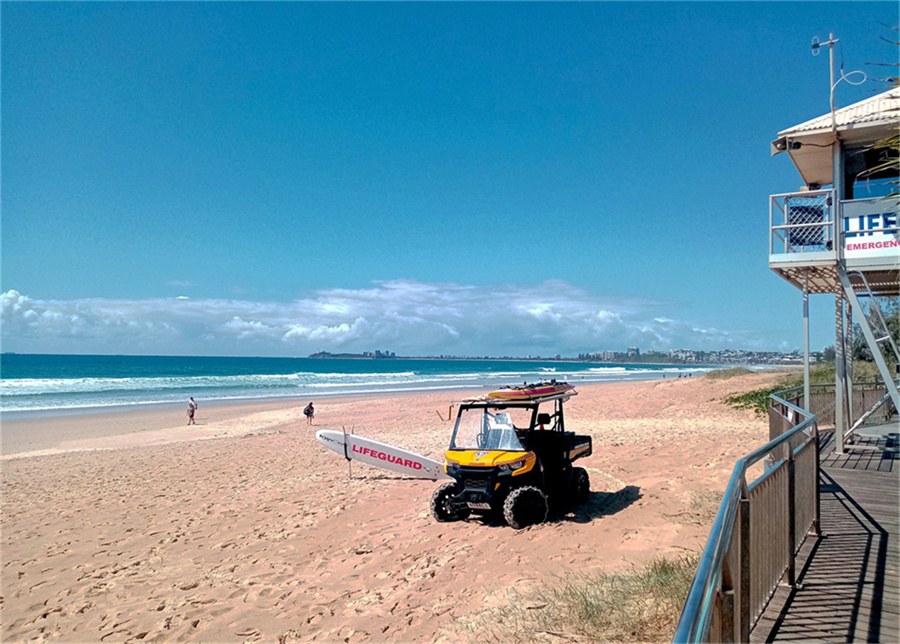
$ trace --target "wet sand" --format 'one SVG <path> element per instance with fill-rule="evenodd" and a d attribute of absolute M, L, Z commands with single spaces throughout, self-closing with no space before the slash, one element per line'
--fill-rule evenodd
<path fill-rule="evenodd" d="M 440 460 L 449 437 L 448 404 L 463 394 L 448 393 L 321 399 L 312 428 L 301 415 L 305 400 L 217 406 L 200 404 L 196 426 L 187 427 L 183 410 L 153 409 L 4 422 L 2 474 L 2 641 L 430 642 L 474 641 L 477 619 L 518 592 L 557 581 L 567 574 L 626 568 L 658 556 L 702 550 L 710 525 L 709 509 L 697 505 L 723 489 L 737 458 L 767 440 L 766 421 L 718 402 L 727 394 L 768 385 L 778 376 L 765 372 L 722 381 L 698 378 L 583 386 L 567 406 L 567 429 L 592 435 L 595 454 L 578 462 L 590 473 L 592 494 L 587 504 L 554 514 L 547 523 L 517 531 L 498 522 L 476 518 L 457 523 L 436 523 L 429 514 L 429 498 L 436 485 L 354 463 L 351 478 L 347 462 L 317 444 L 315 429 L 348 429 Z"/>

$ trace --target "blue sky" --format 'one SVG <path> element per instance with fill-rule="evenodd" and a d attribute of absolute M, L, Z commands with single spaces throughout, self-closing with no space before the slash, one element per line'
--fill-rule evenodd
<path fill-rule="evenodd" d="M 828 112 L 828 58 L 810 55 L 810 39 L 837 34 L 836 64 L 868 73 L 867 84 L 838 86 L 837 105 L 847 105 L 879 92 L 884 69 L 870 64 L 896 60 L 896 48 L 884 42 L 898 18 L 895 2 L 371 3 L 2 3 L 2 247 L 3 351 L 29 352 L 230 355 L 306 355 L 311 352 L 385 349 L 408 355 L 566 355 L 625 347 L 790 350 L 801 346 L 800 294 L 767 268 L 767 195 L 795 190 L 801 181 L 786 155 L 769 157 L 769 144 L 778 131 Z M 813 297 L 812 348 L 833 344 L 833 297 Z"/>

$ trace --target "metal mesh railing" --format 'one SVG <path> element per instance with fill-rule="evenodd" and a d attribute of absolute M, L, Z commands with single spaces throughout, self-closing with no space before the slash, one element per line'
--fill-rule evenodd
<path fill-rule="evenodd" d="M 833 192 L 829 190 L 770 195 L 770 254 L 804 253 L 830 251 L 834 249 L 834 205 Z"/>

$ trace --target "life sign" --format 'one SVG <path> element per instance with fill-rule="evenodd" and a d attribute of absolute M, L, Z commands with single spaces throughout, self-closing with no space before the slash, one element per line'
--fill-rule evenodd
<path fill-rule="evenodd" d="M 842 203 L 844 252 L 846 258 L 887 256 L 896 258 L 900 256 L 900 228 L 898 228 L 898 205 L 896 199 L 875 199 L 871 200 L 847 201 Z"/>

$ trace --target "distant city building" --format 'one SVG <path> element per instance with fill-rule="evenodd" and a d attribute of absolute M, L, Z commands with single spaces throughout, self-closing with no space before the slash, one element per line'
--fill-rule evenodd
<path fill-rule="evenodd" d="M 609 363 L 632 362 L 659 364 L 701 364 L 714 365 L 747 364 L 792 365 L 800 363 L 801 357 L 797 351 L 788 354 L 779 352 L 760 352 L 732 349 L 717 351 L 702 351 L 690 349 L 673 349 L 664 353 L 656 350 L 650 350 L 642 354 L 638 347 L 629 347 L 625 352 L 603 351 L 578 354 L 578 360 Z M 824 361 L 824 354 L 820 352 L 811 354 L 814 361 Z"/>
<path fill-rule="evenodd" d="M 341 353 L 335 354 L 329 352 L 321 351 L 310 355 L 309 358 L 372 358 L 377 359 L 392 358 L 396 358 L 396 354 L 393 352 L 376 350 L 375 352 L 367 351 L 360 354 Z"/>

